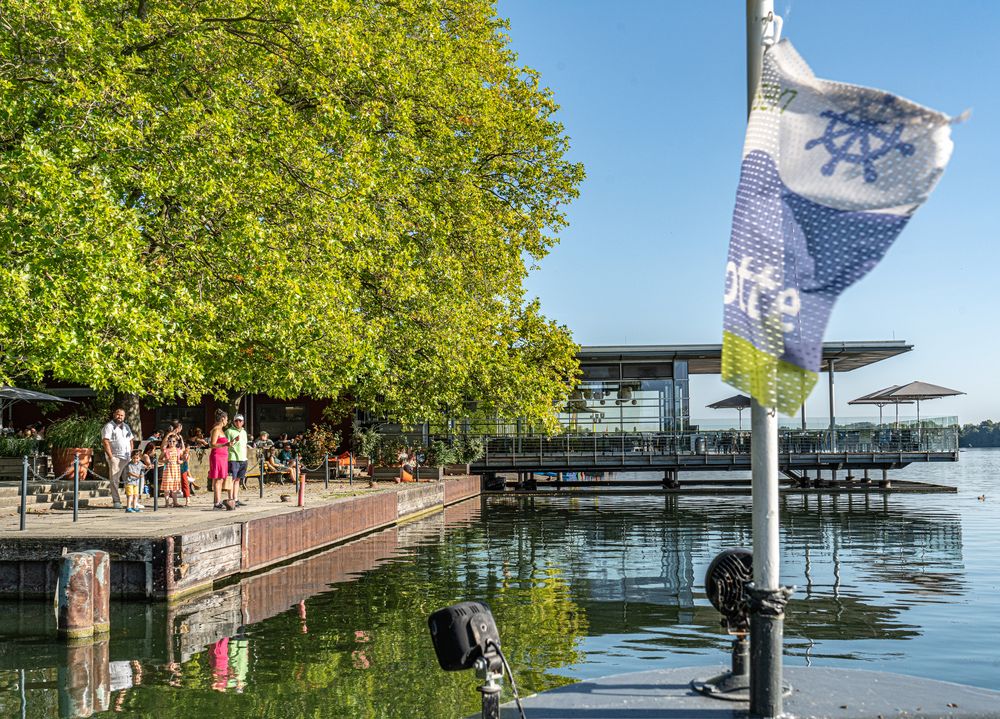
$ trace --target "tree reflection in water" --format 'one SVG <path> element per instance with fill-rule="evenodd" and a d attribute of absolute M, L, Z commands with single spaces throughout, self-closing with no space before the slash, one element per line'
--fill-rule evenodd
<path fill-rule="evenodd" d="M 118 709 L 134 716 L 160 719 L 234 713 L 270 717 L 451 717 L 474 713 L 479 705 L 472 674 L 440 672 L 426 633 L 426 615 L 443 605 L 475 597 L 491 604 L 505 648 L 526 694 L 564 684 L 593 664 L 595 673 L 613 672 L 611 656 L 654 657 L 660 665 L 724 663 L 729 643 L 703 593 L 702 576 L 711 558 L 725 546 L 751 545 L 749 499 L 677 497 L 504 497 L 463 503 L 431 518 L 385 531 L 196 598 L 178 607 L 115 605 L 110 647 L 70 652 L 52 640 L 46 612 L 23 605 L 17 612 L 0 612 L 0 716 L 19 716 L 23 668 L 27 717 L 67 716 Z M 874 656 L 896 641 L 918 637 L 922 628 L 905 620 L 908 609 L 915 601 L 951 601 L 966 591 L 959 516 L 938 512 L 931 517 L 896 511 L 876 498 L 783 496 L 783 581 L 800 586 L 787 614 L 787 649 L 792 656 L 868 658 L 841 645 L 867 641 Z M 135 661 L 142 680 L 114 690 L 98 680 L 94 665 Z"/>

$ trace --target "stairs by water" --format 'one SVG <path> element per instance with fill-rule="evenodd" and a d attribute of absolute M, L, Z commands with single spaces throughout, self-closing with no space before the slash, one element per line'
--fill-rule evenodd
<path fill-rule="evenodd" d="M 35 509 L 72 509 L 74 494 L 72 481 L 59 480 L 61 481 L 32 481 L 28 483 L 27 506 L 29 512 Z M 109 507 L 113 506 L 109 482 L 100 480 L 86 480 L 79 483 L 80 494 L 79 503 L 80 508 Z M 0 481 L 0 512 L 18 511 L 20 503 L 20 481 Z"/>

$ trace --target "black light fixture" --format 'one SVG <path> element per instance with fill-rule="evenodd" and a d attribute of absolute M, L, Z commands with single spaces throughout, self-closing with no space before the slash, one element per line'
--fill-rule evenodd
<path fill-rule="evenodd" d="M 521 717 L 525 717 L 511 670 L 501 650 L 499 634 L 490 608 L 484 602 L 468 601 L 443 608 L 432 613 L 428 618 L 428 625 L 436 655 L 441 668 L 446 671 L 456 671 L 473 669 L 484 682 L 478 689 L 482 696 L 482 719 L 500 719 L 500 686 L 496 681 L 501 679 L 506 668 Z"/>

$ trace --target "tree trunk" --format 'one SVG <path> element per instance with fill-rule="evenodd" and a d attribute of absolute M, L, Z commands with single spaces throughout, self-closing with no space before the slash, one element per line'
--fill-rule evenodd
<path fill-rule="evenodd" d="M 227 413 L 231 424 L 235 416 L 235 415 L 241 412 L 241 405 L 245 396 L 245 392 L 233 390 L 227 393 L 223 407 Z"/>
<path fill-rule="evenodd" d="M 140 409 L 140 402 L 139 395 L 134 393 L 116 393 L 114 407 L 121 407 L 125 410 L 126 416 L 126 421 L 138 439 L 143 439 L 142 423 Z"/>

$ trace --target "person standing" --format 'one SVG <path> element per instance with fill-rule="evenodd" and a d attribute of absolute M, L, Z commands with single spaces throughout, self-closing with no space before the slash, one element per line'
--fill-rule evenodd
<path fill-rule="evenodd" d="M 118 407 L 112 411 L 111 420 L 102 427 L 101 438 L 109 470 L 110 489 L 114 508 L 121 509 L 122 505 L 119 490 L 119 483 L 124 482 L 134 446 L 135 434 L 125 421 L 125 409 Z"/>
<path fill-rule="evenodd" d="M 178 436 L 171 432 L 163 439 L 162 452 L 164 460 L 164 468 L 160 483 L 165 499 L 165 506 L 170 507 L 172 502 L 175 508 L 179 506 L 178 495 L 181 490 L 181 460 L 182 450 L 179 446 Z"/>
<path fill-rule="evenodd" d="M 134 513 L 142 511 L 138 504 L 138 497 L 140 492 L 140 488 L 147 468 L 142 451 L 136 449 L 132 451 L 130 461 L 126 468 L 126 475 L 125 492 L 127 505 L 125 511 L 127 513 Z"/>
<path fill-rule="evenodd" d="M 240 489 L 244 487 L 246 481 L 248 436 L 244 426 L 244 418 L 242 414 L 236 414 L 233 420 L 233 426 L 227 429 L 225 433 L 228 443 L 229 473 L 233 480 L 233 496 L 236 506 L 243 506 L 238 499 Z"/>
<path fill-rule="evenodd" d="M 211 451 L 209 458 L 209 470 L 208 481 L 212 484 L 214 499 L 214 509 L 218 510 L 235 508 L 235 501 L 231 482 L 228 472 L 228 440 L 223 432 L 228 423 L 228 414 L 222 410 L 216 410 L 216 422 L 210 430 L 209 444 Z M 229 496 L 225 504 L 222 499 L 222 493 L 225 489 Z"/>

